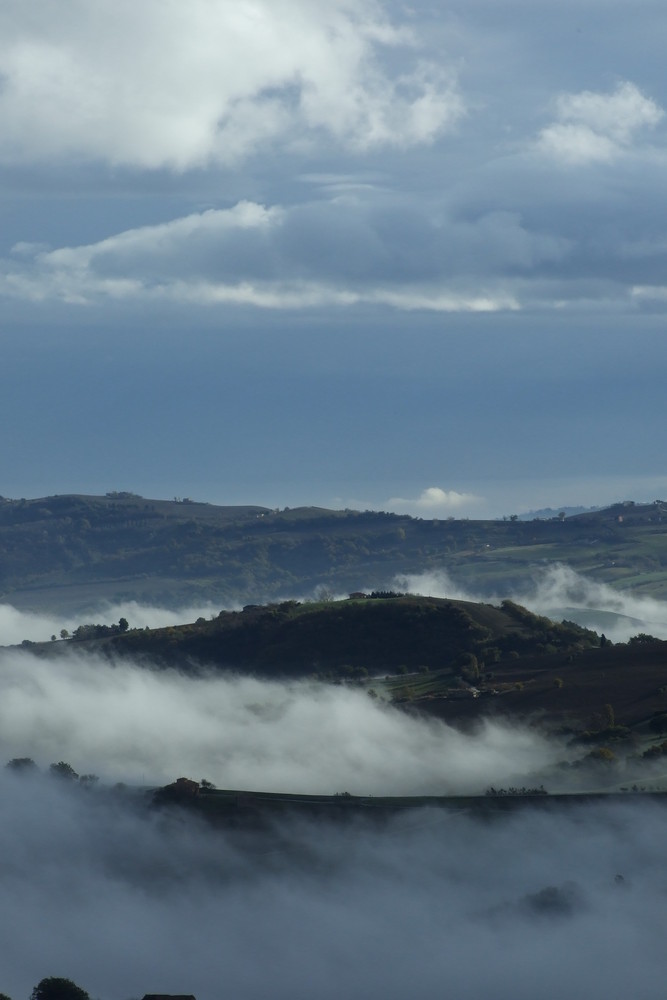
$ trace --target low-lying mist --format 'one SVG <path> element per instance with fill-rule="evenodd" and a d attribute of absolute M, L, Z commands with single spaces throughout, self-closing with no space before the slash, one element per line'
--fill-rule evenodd
<path fill-rule="evenodd" d="M 398 589 L 420 595 L 473 601 L 499 603 L 508 597 L 537 613 L 558 621 L 567 618 L 605 635 L 613 641 L 624 642 L 641 631 L 667 640 L 667 602 L 618 590 L 586 577 L 564 564 L 556 564 L 535 573 L 531 586 L 521 590 L 501 589 L 493 596 L 479 594 L 454 582 L 445 571 L 403 575 L 387 583 L 387 589 Z M 53 635 L 59 637 L 63 628 L 71 634 L 81 623 L 90 622 L 111 625 L 124 616 L 132 628 L 156 628 L 196 621 L 198 617 L 211 618 L 219 614 L 220 606 L 209 603 L 174 610 L 131 601 L 115 604 L 103 604 L 84 615 L 62 616 L 51 613 L 36 613 L 19 610 L 8 604 L 0 604 L 0 645 L 20 644 L 23 640 L 46 641 Z M 284 594 L 281 599 L 321 599 L 323 588 L 317 588 L 314 594 Z M 346 593 L 335 595 L 339 599 L 347 597 Z"/>
<path fill-rule="evenodd" d="M 528 808 L 481 822 L 468 814 L 429 809 L 406 813 L 385 824 L 284 821 L 279 830 L 256 832 L 206 829 L 189 818 L 147 812 L 103 791 L 66 786 L 56 779 L 19 777 L 0 773 L 3 822 L 0 826 L 0 867 L 3 891 L 0 990 L 19 1000 L 45 975 L 68 976 L 99 1000 L 125 1000 L 149 992 L 192 993 L 200 1000 L 307 1000 L 348 1000 L 463 997 L 503 1000 L 588 1000 L 599 997 L 656 1000 L 664 995 L 667 955 L 664 945 L 664 915 L 667 903 L 667 810 L 635 799 L 611 806 Z"/>
<path fill-rule="evenodd" d="M 29 756 L 43 766 L 64 759 L 79 773 L 95 773 L 106 780 L 153 784 L 164 783 L 182 775 L 212 781 L 220 787 L 302 792 L 402 795 L 480 792 L 492 784 L 528 785 L 541 770 L 564 756 L 563 748 L 532 730 L 487 722 L 474 733 L 463 733 L 436 720 L 427 721 L 369 697 L 365 690 L 310 682 L 274 683 L 246 677 L 220 676 L 191 677 L 177 672 L 142 669 L 129 662 L 79 655 L 42 659 L 25 649 L 0 652 L 0 751 L 6 759 Z"/>
<path fill-rule="evenodd" d="M 115 604 L 102 604 L 93 611 L 75 616 L 41 612 L 31 612 L 20 610 L 9 604 L 0 604 L 0 646 L 18 644 L 26 639 L 37 642 L 49 640 L 52 635 L 59 637 L 62 630 L 72 633 L 82 623 L 91 623 L 112 625 L 123 616 L 133 628 L 157 628 L 192 622 L 201 617 L 209 618 L 218 614 L 220 608 L 209 603 L 195 606 L 189 606 L 176 610 L 141 604 L 135 601 L 127 601 Z"/>
<path fill-rule="evenodd" d="M 495 597 L 481 596 L 458 585 L 444 571 L 402 576 L 395 581 L 395 585 L 414 594 L 479 602 L 498 603 L 507 597 L 534 612 L 558 621 L 567 618 L 603 634 L 613 641 L 624 642 L 639 632 L 647 632 L 658 638 L 667 639 L 667 602 L 620 591 L 585 577 L 566 565 L 556 564 L 536 574 L 532 586 L 524 590 L 498 593 Z"/>
<path fill-rule="evenodd" d="M 489 997 L 499 1000 L 588 1000 L 599 997 L 657 1000 L 663 995 L 667 966 L 663 927 L 667 899 L 667 808 L 628 793 L 627 801 L 563 806 L 551 798 L 485 818 L 461 809 L 414 809 L 380 822 L 285 819 L 272 830 L 216 829 L 200 824 L 191 814 L 150 811 L 140 790 L 111 791 L 117 781 L 139 786 L 161 784 L 183 775 L 228 788 L 375 795 L 480 793 L 490 786 L 535 786 L 569 751 L 532 728 L 487 721 L 472 733 L 405 713 L 353 687 L 271 682 L 235 676 L 196 676 L 73 653 L 43 660 L 28 648 L 0 650 L 0 756 L 34 758 L 41 773 L 19 774 L 0 766 L 0 875 L 3 897 L 0 955 L 0 991 L 20 1000 L 45 976 L 70 977 L 98 1000 L 128 1000 L 148 992 L 194 994 L 198 1000 L 311 1000 Z M 62 760 L 102 780 L 91 788 L 48 775 L 48 764 Z M 134 624 L 147 624 L 126 607 L 111 610 Z"/>

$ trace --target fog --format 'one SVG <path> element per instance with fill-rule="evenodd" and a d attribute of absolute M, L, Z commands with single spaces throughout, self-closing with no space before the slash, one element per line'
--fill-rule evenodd
<path fill-rule="evenodd" d="M 20 775 L 0 766 L 0 875 L 3 897 L 0 955 L 0 991 L 20 1000 L 45 976 L 68 976 L 99 1000 L 129 1000 L 149 992 L 192 993 L 200 1000 L 309 1000 L 463 996 L 501 1000 L 586 1000 L 600 996 L 659 1000 L 667 971 L 663 926 L 667 893 L 667 810 L 632 793 L 616 804 L 556 805 L 552 798 L 485 819 L 461 808 L 408 810 L 382 822 L 287 819 L 267 830 L 209 828 L 189 814 L 151 811 L 140 786 L 160 784 L 183 775 L 231 788 L 372 795 L 482 792 L 490 786 L 537 785 L 568 755 L 567 747 L 530 729 L 488 722 L 468 733 L 396 709 L 353 687 L 271 682 L 235 676 L 197 676 L 71 653 L 63 646 L 61 657 L 42 659 L 28 648 L 0 650 L 0 756 L 33 758 L 40 767 L 36 775 Z M 50 777 L 47 766 L 60 759 L 101 779 L 92 789 Z M 119 781 L 132 786 L 123 795 L 112 787 Z"/>
<path fill-rule="evenodd" d="M 445 571 L 401 576 L 395 581 L 395 585 L 416 594 L 464 600 L 500 603 L 504 598 L 510 598 L 535 612 L 558 621 L 567 618 L 604 634 L 613 641 L 624 642 L 639 632 L 647 632 L 658 638 L 667 639 L 667 603 L 650 597 L 616 590 L 608 585 L 587 578 L 564 564 L 556 564 L 536 573 L 530 587 L 512 592 L 504 591 L 495 596 L 477 594 L 454 582 Z"/>
<path fill-rule="evenodd" d="M 191 678 L 177 672 L 139 669 L 128 662 L 73 655 L 44 660 L 23 649 L 0 652 L 0 751 L 6 759 L 28 756 L 43 766 L 65 759 L 79 773 L 96 773 L 105 780 L 157 784 L 182 776 L 210 780 L 220 787 L 300 792 L 371 794 L 441 794 L 482 791 L 491 784 L 528 784 L 534 776 L 567 754 L 563 747 L 534 731 L 485 722 L 476 733 L 462 733 L 437 720 L 425 721 L 368 696 L 362 689 L 305 682 L 273 683 L 246 677 L 218 676 Z"/>
<path fill-rule="evenodd" d="M 408 812 L 383 825 L 294 821 L 264 833 L 205 829 L 192 820 L 133 809 L 108 792 L 64 787 L 57 780 L 20 778 L 4 772 L 0 777 L 4 819 L 0 827 L 3 904 L 0 989 L 19 1000 L 45 975 L 67 976 L 101 1000 L 124 1000 L 151 992 L 193 993 L 200 1000 L 271 1000 L 386 998 L 492 997 L 496 1000 L 590 1000 L 595 997 L 657 999 L 663 996 L 667 965 L 663 921 L 667 898 L 667 811 L 633 798 L 618 805 L 522 810 L 483 821 L 464 813 L 430 810 Z"/>
<path fill-rule="evenodd" d="M 125 601 L 113 604 L 103 603 L 93 610 L 74 615 L 49 612 L 32 612 L 20 610 L 9 604 L 0 604 L 0 645 L 20 644 L 25 638 L 31 641 L 48 641 L 52 635 L 60 636 L 60 632 L 64 629 L 71 633 L 82 623 L 114 624 L 123 616 L 133 628 L 157 628 L 195 621 L 199 617 L 209 618 L 218 614 L 220 610 L 219 606 L 208 603 L 192 606 L 187 606 L 177 610 L 142 604 L 136 601 Z"/>
<path fill-rule="evenodd" d="M 558 620 L 565 618 L 576 621 L 605 635 L 614 641 L 623 642 L 641 630 L 667 640 L 667 602 L 629 592 L 620 591 L 586 577 L 564 564 L 556 564 L 535 572 L 530 586 L 514 591 L 500 590 L 496 595 L 480 594 L 453 581 L 445 571 L 403 575 L 387 583 L 388 588 L 398 588 L 417 594 L 455 599 L 498 603 L 507 597 L 537 613 Z M 209 618 L 218 615 L 220 607 L 209 602 L 176 610 L 130 601 L 113 604 L 102 604 L 92 611 L 72 616 L 21 611 L 8 604 L 0 604 L 0 645 L 18 644 L 24 640 L 44 641 L 66 629 L 70 632 L 85 621 L 112 625 L 124 616 L 133 628 L 155 628 L 195 621 L 199 617 Z M 280 599 L 347 598 L 347 591 L 336 594 L 320 586 L 314 593 L 286 594 Z"/>

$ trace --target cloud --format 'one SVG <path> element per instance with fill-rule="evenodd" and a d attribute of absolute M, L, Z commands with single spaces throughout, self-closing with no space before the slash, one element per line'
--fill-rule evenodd
<path fill-rule="evenodd" d="M 274 142 L 297 149 L 319 135 L 360 152 L 379 147 L 402 147 L 431 142 L 459 120 L 465 109 L 453 72 L 425 54 L 416 33 L 390 18 L 374 0 L 335 0 L 323 6 L 303 0 L 193 0 L 186 8 L 174 0 L 145 0 L 140 9 L 125 0 L 102 0 L 94 5 L 65 0 L 56 9 L 42 0 L 28 9 L 17 0 L 11 0 L 0 13 L 0 61 L 3 83 L 0 94 L 0 161 L 7 163 L 83 159 L 145 169 L 166 168 L 182 170 L 214 163 L 231 164 Z"/>
<path fill-rule="evenodd" d="M 441 17 L 425 6 L 342 0 L 320 6 L 303 0 L 195 1 L 186 12 L 173 1 L 147 0 L 138 13 L 126 0 L 85 5 L 67 0 L 58 19 L 44 0 L 38 0 L 39 19 L 14 0 L 0 14 L 0 163 L 40 164 L 23 183 L 39 186 L 48 174 L 49 205 L 62 185 L 94 199 L 95 210 L 89 214 L 47 210 L 44 220 L 31 219 L 33 200 L 20 198 L 12 235 L 13 253 L 0 264 L 0 294 L 20 302 L 86 304 L 104 308 L 170 310 L 173 305 L 222 312 L 236 307 L 267 312 L 290 310 L 458 313 L 622 311 L 633 314 L 660 309 L 665 262 L 663 108 L 650 94 L 651 78 L 608 33 L 599 60 L 624 68 L 620 83 L 610 90 L 583 88 L 583 81 L 600 78 L 600 65 L 568 64 L 544 41 L 565 23 L 558 5 L 546 5 L 540 33 L 518 15 L 501 28 L 486 3 L 472 4 L 463 14 Z M 577 28 L 595 34 L 598 14 L 590 4 L 578 14 Z M 562 171 L 562 164 L 605 168 Z M 109 197 L 124 209 L 112 218 Z M 466 98 L 456 79 L 465 72 Z M 109 162 L 132 168 L 110 171 Z"/>
<path fill-rule="evenodd" d="M 424 489 L 417 499 L 394 497 L 389 499 L 386 504 L 386 508 L 399 513 L 420 514 L 436 517 L 454 511 L 458 511 L 462 508 L 473 507 L 483 501 L 481 497 L 471 494 L 452 490 L 448 491 L 434 486 Z"/>
<path fill-rule="evenodd" d="M 312 202 L 289 208 L 242 201 L 230 208 L 210 209 L 159 224 L 123 231 L 92 244 L 49 249 L 23 241 L 12 247 L 12 258 L 0 273 L 0 293 L 35 301 L 59 300 L 79 304 L 116 300 L 167 302 L 204 306 L 245 305 L 266 309 L 292 309 L 334 306 L 383 305 L 404 311 L 481 312 L 519 309 L 516 298 L 494 275 L 489 279 L 478 273 L 478 254 L 483 246 L 488 256 L 520 260 L 527 268 L 533 259 L 560 253 L 554 242 L 524 233 L 515 218 L 496 217 L 454 227 L 458 242 L 458 262 L 441 218 L 429 218 L 422 207 L 355 197 L 334 197 L 330 201 Z M 414 239 L 406 242 L 406 228 L 411 229 Z"/>
<path fill-rule="evenodd" d="M 572 165 L 611 161 L 621 152 L 631 147 L 638 132 L 643 129 L 655 127 L 664 116 L 664 111 L 657 103 L 644 95 L 636 85 L 630 82 L 621 82 L 613 93 L 607 94 L 585 91 L 579 93 L 561 95 L 556 102 L 557 121 L 541 130 L 538 141 L 538 149 L 548 156 Z"/>

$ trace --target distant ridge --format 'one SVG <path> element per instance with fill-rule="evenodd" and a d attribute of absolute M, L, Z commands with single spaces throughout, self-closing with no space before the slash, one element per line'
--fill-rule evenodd
<path fill-rule="evenodd" d="M 103 496 L 69 495 L 17 500 L 0 498 L 0 600 L 24 609 L 86 614 L 104 603 L 135 601 L 176 608 L 214 602 L 219 608 L 313 594 L 317 589 L 340 595 L 355 591 L 392 589 L 397 577 L 442 571 L 471 594 L 504 596 L 531 587 L 535 574 L 560 561 L 596 580 L 667 600 L 667 503 L 638 504 L 626 501 L 607 508 L 556 518 L 489 520 L 426 519 L 382 512 L 300 507 L 278 510 L 256 505 L 219 506 L 184 498 L 148 499 L 126 491 L 113 491 Z"/>

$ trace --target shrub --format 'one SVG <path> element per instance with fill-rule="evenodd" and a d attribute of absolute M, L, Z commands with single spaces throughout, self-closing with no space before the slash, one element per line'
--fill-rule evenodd
<path fill-rule="evenodd" d="M 69 763 L 62 761 L 50 764 L 49 772 L 52 776 L 67 780 L 77 780 L 79 776 Z"/>

